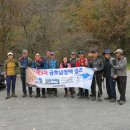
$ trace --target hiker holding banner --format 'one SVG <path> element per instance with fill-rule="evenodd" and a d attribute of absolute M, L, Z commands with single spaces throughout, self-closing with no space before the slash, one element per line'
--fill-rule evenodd
<path fill-rule="evenodd" d="M 78 55 L 79 53 L 79 65 L 82 67 L 87 67 L 88 65 L 88 61 L 86 57 L 85 59 L 85 52 L 83 51 L 79 51 Z M 89 97 L 88 98 L 89 94 L 87 89 L 79 88 L 79 99 L 84 98 L 88 99 Z"/>
<path fill-rule="evenodd" d="M 65 57 L 64 56 L 63 61 L 60 65 L 60 68 L 70 68 L 71 66 L 70 62 L 69 64 L 68 61 L 67 57 Z M 74 98 L 73 88 L 69 88 L 71 98 Z M 65 92 L 65 93 L 64 97 L 68 97 L 68 88 L 64 88 Z"/>
<path fill-rule="evenodd" d="M 78 60 L 77 55 L 75 51 L 72 51 L 71 56 L 70 60 L 69 58 L 69 63 L 70 63 L 72 68 L 75 67 L 79 67 L 80 65 Z M 75 88 L 72 88 L 73 93 L 75 93 Z M 78 95 L 79 95 L 79 94 L 78 93 Z"/>
<path fill-rule="evenodd" d="M 32 64 L 32 68 L 41 69 L 45 68 L 44 67 L 44 63 L 43 59 L 40 55 L 39 53 L 36 53 L 34 60 Z M 36 93 L 37 93 L 35 97 L 36 98 L 40 97 L 40 88 L 36 87 Z M 45 92 L 46 94 L 45 89 L 46 88 L 42 88 L 42 98 L 46 98 Z"/>
<path fill-rule="evenodd" d="M 48 69 L 53 69 L 60 68 L 58 66 L 58 62 L 55 58 L 55 51 L 54 53 L 52 50 L 51 54 L 50 58 L 51 57 L 49 61 L 48 62 Z M 56 96 L 58 96 L 57 93 L 57 88 L 54 88 L 52 89 L 54 93 L 54 96 L 58 97 Z M 48 93 L 50 96 L 51 92 L 51 88 L 48 88 Z"/>
<path fill-rule="evenodd" d="M 103 60 L 99 57 L 99 53 L 97 49 L 92 49 L 91 52 L 93 55 L 92 65 L 94 70 L 94 74 L 92 84 L 92 99 L 90 100 L 95 101 L 96 99 L 96 84 L 98 87 L 98 101 L 102 101 L 101 96 L 102 98 L 102 77 L 104 65 Z"/>

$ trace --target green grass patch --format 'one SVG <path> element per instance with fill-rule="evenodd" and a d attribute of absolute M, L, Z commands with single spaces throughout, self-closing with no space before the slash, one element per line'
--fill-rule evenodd
<path fill-rule="evenodd" d="M 130 69 L 130 63 L 128 63 L 127 68 L 129 71 Z"/>

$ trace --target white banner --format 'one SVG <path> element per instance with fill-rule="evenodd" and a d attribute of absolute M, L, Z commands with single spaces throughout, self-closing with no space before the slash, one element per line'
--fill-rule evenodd
<path fill-rule="evenodd" d="M 74 67 L 76 68 L 71 68 L 53 69 L 36 69 L 28 68 L 26 71 L 27 84 L 29 84 L 31 86 L 35 86 L 41 88 L 64 88 L 73 87 L 77 88 L 79 87 L 87 89 L 90 89 L 93 77 L 94 72 L 93 69 L 84 67 Z"/>

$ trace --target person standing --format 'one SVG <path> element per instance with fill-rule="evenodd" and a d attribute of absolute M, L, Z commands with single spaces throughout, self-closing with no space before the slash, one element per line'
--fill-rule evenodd
<path fill-rule="evenodd" d="M 44 58 L 44 69 L 49 69 L 48 66 L 48 61 L 50 60 L 51 56 L 51 52 L 52 51 L 48 50 L 47 49 L 46 54 Z M 52 94 L 53 93 L 51 89 L 49 88 L 46 89 L 47 93 L 48 94 Z"/>
<path fill-rule="evenodd" d="M 105 98 L 105 100 L 110 100 L 110 102 L 115 102 L 116 100 L 116 92 L 115 87 L 116 83 L 115 79 L 116 75 L 116 71 L 113 66 L 114 65 L 116 65 L 116 61 L 115 58 L 112 57 L 112 53 L 110 49 L 105 49 L 103 54 L 105 59 L 104 64 L 104 71 L 103 69 L 104 74 L 103 72 L 105 79 L 106 77 L 106 86 L 108 97 Z"/>
<path fill-rule="evenodd" d="M 32 65 L 32 60 L 29 56 L 28 58 L 28 50 L 24 49 L 22 51 L 22 57 L 19 58 L 20 65 L 21 69 L 21 79 L 22 83 L 23 95 L 22 97 L 26 97 L 27 96 L 26 83 L 26 71 L 27 67 L 31 67 Z M 28 87 L 29 95 L 31 98 L 32 96 L 32 87 Z"/>
<path fill-rule="evenodd" d="M 126 101 L 126 95 L 125 97 L 126 92 L 127 78 L 127 60 L 125 56 L 123 54 L 123 50 L 122 49 L 118 49 L 115 51 L 116 59 L 116 65 L 113 65 L 113 66 L 117 71 L 117 84 L 120 95 L 120 99 L 118 100 L 119 104 L 119 105 L 123 105 Z"/>
<path fill-rule="evenodd" d="M 51 56 L 51 51 L 49 50 L 46 51 L 46 56 L 44 58 L 44 69 L 48 69 L 48 61 L 50 60 Z"/>
<path fill-rule="evenodd" d="M 90 49 L 87 55 L 88 62 L 88 66 L 89 68 L 93 68 L 93 63 L 92 65 L 93 61 L 92 63 L 93 59 L 93 53 L 92 55 L 91 51 Z M 91 94 L 88 96 L 92 97 L 92 84 L 91 87 Z"/>
<path fill-rule="evenodd" d="M 79 61 L 78 60 L 77 55 L 75 51 L 72 51 L 71 56 L 70 60 L 69 58 L 69 63 L 70 63 L 72 68 L 75 67 L 79 67 L 80 65 Z M 74 95 L 75 93 L 75 88 L 73 88 L 75 87 L 71 88 L 73 92 Z M 77 95 L 79 96 L 79 92 Z"/>
<path fill-rule="evenodd" d="M 48 62 L 48 69 L 54 69 L 58 68 L 58 62 L 55 58 L 55 52 L 52 51 L 51 54 L 51 58 Z M 57 98 L 58 94 L 57 96 L 58 91 L 57 93 L 57 88 L 52 88 L 54 89 L 48 88 L 48 92 L 49 96 L 51 93 L 51 89 L 54 93 L 54 97 L 55 95 Z"/>
<path fill-rule="evenodd" d="M 15 60 L 12 52 L 10 52 L 7 54 L 8 58 L 9 59 L 5 60 L 4 65 L 4 69 L 6 77 L 7 89 L 7 95 L 5 99 L 9 99 L 10 97 L 10 90 L 12 84 L 12 92 L 11 97 L 17 97 L 16 93 L 15 95 L 15 91 L 16 77 L 16 69 L 18 66 L 18 62 Z"/>
<path fill-rule="evenodd" d="M 90 100 L 95 101 L 96 99 L 96 83 L 98 87 L 98 101 L 102 101 L 101 96 L 102 98 L 102 80 L 103 82 L 102 78 L 104 66 L 103 61 L 99 56 L 99 53 L 97 49 L 92 49 L 91 52 L 93 56 L 92 65 L 92 66 L 94 70 L 94 74 L 92 84 L 92 99 Z"/>
<path fill-rule="evenodd" d="M 79 61 L 80 67 L 87 67 L 88 65 L 88 60 L 89 59 L 85 58 L 85 52 L 83 51 L 79 51 L 78 55 L 79 53 Z M 79 97 L 80 99 L 85 97 L 87 100 L 89 98 L 89 94 L 88 89 L 79 88 Z"/>
<path fill-rule="evenodd" d="M 32 68 L 39 69 L 43 69 L 44 67 L 44 63 L 43 59 L 40 55 L 39 53 L 36 53 L 34 60 L 32 63 Z M 35 98 L 37 98 L 41 96 L 40 93 L 40 88 L 36 87 L 36 94 Z M 45 95 L 46 91 L 45 93 L 45 88 L 42 88 L 42 98 L 46 98 L 46 93 Z"/>
<path fill-rule="evenodd" d="M 60 65 L 60 68 L 70 68 L 71 66 L 70 62 L 69 64 L 68 61 L 67 57 L 65 57 L 64 56 L 63 61 Z M 73 88 L 69 88 L 71 98 L 74 98 Z M 64 88 L 65 92 L 65 93 L 64 97 L 68 97 L 68 88 Z"/>

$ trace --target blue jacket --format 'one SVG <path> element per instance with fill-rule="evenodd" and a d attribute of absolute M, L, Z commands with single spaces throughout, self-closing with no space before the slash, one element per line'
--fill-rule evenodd
<path fill-rule="evenodd" d="M 49 63 L 50 58 L 46 57 L 44 59 L 44 69 L 49 69 L 48 66 L 48 61 Z"/>
<path fill-rule="evenodd" d="M 21 57 L 19 60 L 20 62 L 20 67 L 24 69 L 26 69 L 26 68 L 31 66 L 32 65 L 32 61 L 31 58 L 28 57 L 26 58 Z"/>
<path fill-rule="evenodd" d="M 57 60 L 53 59 L 50 59 L 48 62 L 48 69 L 54 69 L 58 68 L 58 64 Z"/>
<path fill-rule="evenodd" d="M 43 60 L 41 61 L 33 61 L 32 64 L 32 68 L 40 69 L 44 69 L 44 61 Z"/>

